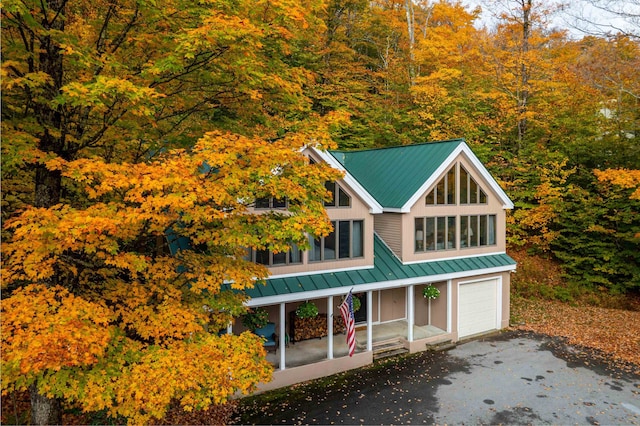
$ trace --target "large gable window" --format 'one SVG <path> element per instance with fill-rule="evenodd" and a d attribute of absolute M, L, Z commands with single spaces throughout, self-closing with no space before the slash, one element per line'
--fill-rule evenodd
<path fill-rule="evenodd" d="M 456 216 L 447 216 L 445 217 L 424 217 L 415 219 L 415 252 L 435 251 L 439 250 L 456 249 Z"/>
<path fill-rule="evenodd" d="M 363 256 L 363 231 L 363 220 L 346 220 L 344 221 L 332 221 L 331 223 L 334 229 L 330 234 L 325 237 L 319 238 L 310 237 L 310 242 L 311 248 L 309 252 L 309 261 L 329 261 L 339 259 L 355 258 Z"/>
<path fill-rule="evenodd" d="M 496 215 L 472 215 L 468 216 L 460 216 L 460 248 L 487 246 L 496 244 Z"/>
<path fill-rule="evenodd" d="M 351 207 L 351 199 L 349 195 L 335 182 L 326 182 L 325 187 L 331 194 L 331 200 L 324 202 L 325 207 Z"/>
<path fill-rule="evenodd" d="M 276 253 L 270 250 L 265 249 L 261 250 L 253 249 L 248 249 L 247 259 L 255 263 L 256 263 L 268 266 L 277 266 L 302 263 L 302 251 L 293 243 L 291 247 L 287 252 L 282 252 Z"/>
<path fill-rule="evenodd" d="M 485 192 L 481 189 L 477 183 L 461 165 L 460 170 L 460 204 L 487 204 L 487 197 Z"/>
<path fill-rule="evenodd" d="M 441 205 L 456 204 L 456 168 L 455 164 L 437 184 L 435 188 L 426 196 L 426 205 Z"/>

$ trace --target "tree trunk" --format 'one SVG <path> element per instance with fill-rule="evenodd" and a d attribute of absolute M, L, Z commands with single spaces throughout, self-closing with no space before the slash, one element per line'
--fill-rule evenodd
<path fill-rule="evenodd" d="M 409 75 L 410 85 L 413 86 L 415 82 L 414 55 L 415 33 L 415 18 L 414 13 L 413 0 L 405 0 L 405 7 L 407 23 L 408 34 L 409 40 L 409 70 L 408 68 Z"/>
<path fill-rule="evenodd" d="M 533 6 L 532 0 L 525 0 L 521 2 L 522 12 L 522 35 L 521 60 L 520 69 L 521 77 L 520 87 L 518 95 L 518 113 L 519 113 L 517 126 L 518 154 L 521 151 L 527 130 L 528 122 L 527 116 L 528 106 L 528 102 L 530 97 L 529 86 L 529 68 L 528 64 L 529 42 L 531 34 L 531 10 Z"/>
<path fill-rule="evenodd" d="M 53 109 L 47 102 L 37 103 L 34 109 L 35 114 L 43 128 L 43 132 L 39 139 L 39 149 L 43 152 L 56 154 L 65 158 L 64 143 L 65 134 L 62 121 L 62 114 L 59 107 Z M 53 40 L 52 36 L 48 35 L 42 38 L 39 55 L 39 71 L 46 73 L 51 79 L 51 84 L 46 93 L 52 98 L 59 94 L 63 83 L 63 77 L 64 71 L 62 50 L 59 44 Z M 50 171 L 42 164 L 37 164 L 36 169 L 34 206 L 48 208 L 60 202 L 61 176 L 60 171 Z M 64 13 L 66 1 L 62 0 L 49 0 L 48 5 L 50 13 L 44 13 L 41 24 L 44 28 L 57 31 L 64 32 Z M 56 16 L 51 21 L 50 16 Z"/>
<path fill-rule="evenodd" d="M 35 113 L 44 129 L 39 141 L 39 149 L 46 153 L 53 153 L 64 156 L 64 134 L 62 127 L 62 115 L 59 108 L 53 109 L 45 103 L 39 103 L 35 108 Z M 39 71 L 46 73 L 51 77 L 52 84 L 48 91 L 49 96 L 54 97 L 58 95 L 63 83 L 63 59 L 60 46 L 49 36 L 44 36 L 41 42 L 39 57 Z M 62 182 L 61 172 L 48 170 L 43 164 L 38 164 L 36 168 L 34 206 L 48 208 L 60 202 Z M 31 425 L 57 425 L 62 424 L 61 399 L 48 397 L 39 393 L 36 381 L 30 388 L 31 412 Z M 47 3 L 48 8 L 43 15 L 41 25 L 48 30 L 64 31 L 64 11 L 67 0 L 51 0 Z M 60 132 L 60 136 L 52 134 L 50 128 Z M 47 284 L 54 284 L 57 280 L 54 276 Z"/>
<path fill-rule="evenodd" d="M 50 398 L 39 393 L 36 384 L 35 384 L 30 387 L 31 412 L 31 425 L 58 425 L 62 424 L 62 413 L 60 400 L 56 398 Z"/>

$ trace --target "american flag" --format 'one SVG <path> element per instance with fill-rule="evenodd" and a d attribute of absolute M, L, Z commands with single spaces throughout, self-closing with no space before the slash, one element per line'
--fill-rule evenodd
<path fill-rule="evenodd" d="M 355 321 L 353 307 L 353 302 L 351 290 L 339 308 L 341 312 L 345 325 L 347 333 L 347 343 L 349 350 L 349 355 L 350 357 L 354 354 L 356 345 L 355 336 Z"/>

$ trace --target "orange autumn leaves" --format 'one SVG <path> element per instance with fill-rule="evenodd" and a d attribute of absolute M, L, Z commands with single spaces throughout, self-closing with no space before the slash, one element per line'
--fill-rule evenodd
<path fill-rule="evenodd" d="M 48 208 L 28 208 L 5 222 L 11 237 L 3 245 L 3 286 L 16 286 L 28 281 L 34 284 L 13 291 L 3 302 L 3 392 L 24 389 L 36 381 L 41 394 L 76 402 L 86 411 L 105 410 L 112 416 L 123 416 L 135 423 L 148 423 L 151 418 L 161 418 L 172 402 L 177 401 L 186 409 L 203 409 L 269 380 L 273 368 L 266 360 L 261 340 L 250 333 L 234 336 L 221 336 L 217 333 L 245 311 L 243 290 L 267 275 L 266 267 L 244 260 L 245 247 L 268 248 L 275 251 L 286 250 L 291 242 L 306 243 L 308 233 L 324 234 L 329 228 L 322 201 L 327 192 L 323 183 L 341 177 L 340 173 L 323 164 L 311 164 L 301 152 L 300 136 L 275 142 L 218 132 L 207 133 L 189 150 L 167 150 L 143 163 L 107 162 L 96 157 L 74 160 L 50 159 L 48 168 L 58 170 L 83 194 L 72 203 L 58 204 Z M 288 212 L 253 212 L 252 205 L 258 197 L 286 198 L 291 206 Z M 167 229 L 190 242 L 192 250 L 166 251 Z"/>
<path fill-rule="evenodd" d="M 145 349 L 139 344 L 125 338 L 110 324 L 114 318 L 113 312 L 103 306 L 83 300 L 60 287 L 47 288 L 41 285 L 31 285 L 17 291 L 2 305 L 3 325 L 3 391 L 10 388 L 23 389 L 30 385 L 35 377 L 45 377 L 40 389 L 46 393 L 83 401 L 83 408 L 88 411 L 107 409 L 111 415 L 127 417 L 136 424 L 147 423 L 151 417 L 161 418 L 172 401 L 177 399 L 186 410 L 190 410 L 224 402 L 237 391 L 246 392 L 251 390 L 257 381 L 269 381 L 271 365 L 257 360 L 264 357 L 264 350 L 259 337 L 247 332 L 239 336 L 208 336 L 178 341 L 164 347 L 150 346 Z"/>
<path fill-rule="evenodd" d="M 113 314 L 105 307 L 76 297 L 60 286 L 48 288 L 42 285 L 30 285 L 14 292 L 11 297 L 3 301 L 2 307 L 3 329 L 2 337 L 3 349 L 2 368 L 3 372 L 3 389 L 5 383 L 14 380 L 24 380 L 27 375 L 39 374 L 49 369 L 58 370 L 64 367 L 84 366 L 94 364 L 103 355 L 113 333 L 113 328 L 108 325 L 113 319 Z"/>
<path fill-rule="evenodd" d="M 517 327 L 522 330 L 527 330 L 554 336 L 566 337 L 568 344 L 576 345 L 599 350 L 606 360 L 616 366 L 635 374 L 640 373 L 640 312 L 632 310 L 611 309 L 589 306 L 571 306 L 565 303 L 555 301 L 514 298 L 512 306 L 513 313 L 523 324 Z"/>
<path fill-rule="evenodd" d="M 630 197 L 632 199 L 640 199 L 640 170 L 618 169 L 608 169 L 603 171 L 595 170 L 594 173 L 600 182 L 606 182 L 625 188 L 636 188 Z"/>

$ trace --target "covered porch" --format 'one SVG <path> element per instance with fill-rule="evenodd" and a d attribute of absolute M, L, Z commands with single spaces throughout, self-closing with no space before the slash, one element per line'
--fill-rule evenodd
<path fill-rule="evenodd" d="M 329 336 L 321 338 L 310 339 L 292 343 L 285 347 L 285 351 L 268 352 L 267 359 L 276 369 L 281 369 L 280 363 L 284 355 L 286 369 L 315 363 L 329 359 L 330 346 L 333 350 L 333 358 L 348 357 L 348 351 L 345 333 L 333 334 L 331 345 L 329 343 Z M 409 326 L 405 319 L 385 323 L 372 325 L 372 345 L 392 340 L 401 340 L 409 350 Z M 413 325 L 413 341 L 424 344 L 435 343 L 445 339 L 449 335 L 446 331 L 432 325 L 420 326 Z M 356 354 L 367 351 L 367 324 L 356 326 Z"/>
<path fill-rule="evenodd" d="M 247 292 L 251 299 L 248 303 L 249 308 L 262 308 L 268 312 L 268 320 L 272 325 L 278 340 L 276 351 L 268 352 L 267 359 L 275 368 L 272 381 L 259 386 L 260 391 L 277 388 L 365 366 L 372 363 L 381 343 L 392 339 L 411 353 L 427 350 L 429 346 L 458 339 L 457 308 L 457 279 L 507 272 L 513 269 L 514 261 L 504 253 L 468 258 L 458 258 L 403 265 L 376 235 L 374 268 L 368 268 L 301 275 L 272 277 L 266 283 Z M 357 347 L 353 356 L 349 356 L 339 306 L 349 290 L 363 304 L 355 314 Z M 315 336 L 299 332 L 295 311 L 301 303 L 313 302 L 318 309 L 318 322 L 324 324 Z M 433 300 L 423 297 L 423 290 L 429 283 L 439 290 L 440 296 Z M 245 331 L 242 324 L 234 323 L 227 332 L 238 333 Z"/>

